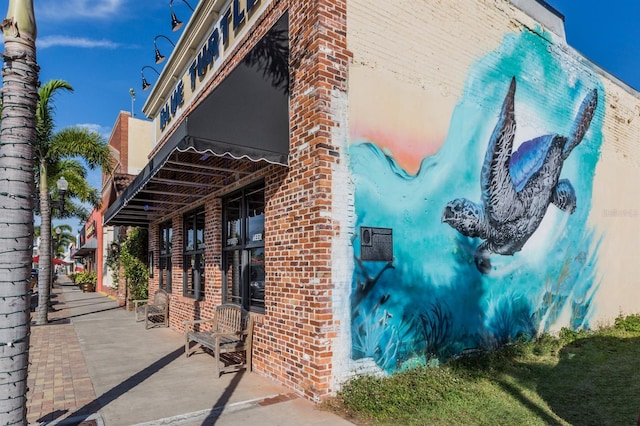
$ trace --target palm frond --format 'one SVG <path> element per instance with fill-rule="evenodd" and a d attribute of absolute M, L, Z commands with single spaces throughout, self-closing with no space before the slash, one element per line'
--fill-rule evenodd
<path fill-rule="evenodd" d="M 74 157 L 79 157 L 85 160 L 90 169 L 100 168 L 106 173 L 110 173 L 112 166 L 112 157 L 110 149 L 102 136 L 96 132 L 80 127 L 67 127 L 53 135 L 50 148 L 50 157 L 53 159 L 60 159 Z"/>
<path fill-rule="evenodd" d="M 55 79 L 47 82 L 38 90 L 39 98 L 36 109 L 36 125 L 37 141 L 35 149 L 37 159 L 46 159 L 48 154 L 48 146 L 54 133 L 55 126 L 53 118 L 54 114 L 54 106 L 51 101 L 58 90 L 64 90 L 72 92 L 73 90 L 72 86 L 64 80 L 59 80 Z"/>

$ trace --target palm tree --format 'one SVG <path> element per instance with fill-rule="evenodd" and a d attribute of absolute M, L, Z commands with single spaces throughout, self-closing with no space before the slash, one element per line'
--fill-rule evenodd
<path fill-rule="evenodd" d="M 101 135 L 85 128 L 69 127 L 56 132 L 54 127 L 52 99 L 58 90 L 74 91 L 71 85 L 63 80 L 50 80 L 39 89 L 39 99 L 36 112 L 37 122 L 37 135 L 35 153 L 37 168 L 41 224 L 40 271 L 38 282 L 38 305 L 36 317 L 36 324 L 46 324 L 48 320 L 48 306 L 52 272 L 51 246 L 52 242 L 51 227 L 52 212 L 49 189 L 53 180 L 61 176 L 69 181 L 69 196 L 94 202 L 95 206 L 99 204 L 99 198 L 96 191 L 81 192 L 80 180 L 86 181 L 86 172 L 75 159 L 82 158 L 91 169 L 100 167 L 107 173 L 111 170 L 112 158 L 108 146 Z M 75 187 L 71 185 L 72 181 L 79 184 Z"/>
<path fill-rule="evenodd" d="M 53 247 L 53 254 L 55 258 L 59 259 L 63 258 L 66 250 L 70 245 L 75 243 L 76 241 L 74 234 L 72 232 L 72 227 L 67 224 L 59 224 L 61 225 L 54 226 L 53 229 L 56 235 L 55 236 Z"/>
<path fill-rule="evenodd" d="M 36 60 L 35 40 L 37 33 L 32 0 L 9 0 L 6 18 L 2 23 L 5 45 L 3 56 L 3 93 L 0 138 L 0 168 L 2 175 L 0 182 L 0 204 L 2 211 L 0 218 L 0 312 L 4 313 L 0 330 L 0 424 L 26 424 L 26 386 L 30 327 L 29 322 L 29 308 L 30 298 L 27 293 L 29 287 L 33 237 L 33 198 L 34 192 L 33 155 L 36 136 L 36 126 L 35 111 L 37 102 L 38 66 Z"/>
<path fill-rule="evenodd" d="M 75 244 L 76 240 L 71 226 L 67 224 L 61 224 L 53 227 L 53 231 L 56 235 L 53 241 L 53 257 L 59 259 L 63 257 L 66 250 L 71 244 Z M 37 239 L 40 235 L 40 226 L 36 225 L 34 228 L 34 238 Z"/>

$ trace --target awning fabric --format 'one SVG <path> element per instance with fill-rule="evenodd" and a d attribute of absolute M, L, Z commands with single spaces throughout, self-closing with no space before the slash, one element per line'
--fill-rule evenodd
<path fill-rule="evenodd" d="M 280 86 L 274 86 L 273 80 L 265 70 L 263 64 L 252 64 L 242 61 L 179 125 L 164 144 L 135 179 L 106 211 L 104 217 L 104 225 L 123 225 L 146 226 L 151 219 L 151 214 L 148 210 L 149 201 L 159 197 L 140 194 L 169 161 L 178 161 L 183 168 L 187 160 L 195 164 L 210 155 L 234 159 L 247 159 L 253 162 L 262 162 L 284 165 L 288 165 L 289 143 L 289 112 L 288 91 Z M 288 19 L 283 18 L 270 31 L 288 29 Z M 177 185 L 193 185 L 193 181 L 173 182 L 172 189 Z M 178 160 L 179 153 L 192 153 L 198 156 L 183 156 Z M 284 50 L 288 59 L 288 43 Z M 154 190 L 156 195 L 163 190 Z M 127 209 L 132 203 L 136 205 Z M 165 178 L 159 176 L 157 180 Z"/>
<path fill-rule="evenodd" d="M 97 249 L 97 240 L 96 238 L 92 238 L 92 239 L 88 241 L 73 254 L 74 257 L 83 257 Z"/>
<path fill-rule="evenodd" d="M 73 262 L 70 261 L 68 261 L 61 259 L 56 258 L 52 258 L 52 263 L 55 265 L 63 265 L 68 264 Z M 33 257 L 32 262 L 35 263 L 39 263 L 39 259 L 40 257 L 41 256 L 37 255 Z"/>

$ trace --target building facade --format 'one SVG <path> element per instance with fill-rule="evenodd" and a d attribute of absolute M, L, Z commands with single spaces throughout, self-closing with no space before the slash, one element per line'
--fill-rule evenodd
<path fill-rule="evenodd" d="M 562 16 L 544 3 L 509 0 L 442 2 L 338 0 L 201 0 L 146 101 L 143 112 L 153 120 L 153 147 L 146 166 L 104 213 L 105 224 L 148 227 L 151 268 L 150 291 L 161 288 L 171 292 L 170 325 L 180 331 L 184 320 L 211 317 L 214 307 L 223 302 L 241 304 L 255 315 L 253 369 L 316 401 L 335 392 L 346 379 L 360 373 L 386 373 L 458 354 L 470 348 L 493 347 L 519 337 L 562 328 L 587 328 L 640 309 L 632 258 L 637 256 L 639 202 L 630 196 L 640 157 L 633 144 L 640 138 L 640 95 L 573 50 L 565 41 Z"/>
<path fill-rule="evenodd" d="M 97 279 L 96 290 L 107 294 L 118 299 L 121 304 L 126 304 L 126 290 L 114 278 L 114 273 L 108 265 L 108 259 L 110 252 L 114 249 L 113 242 L 118 246 L 126 230 L 118 226 L 102 226 L 102 216 L 109 205 L 114 202 L 140 171 L 145 167 L 152 144 L 152 122 L 133 117 L 127 111 L 120 111 L 112 129 L 108 142 L 114 160 L 113 171 L 109 174 L 102 174 L 102 203 L 100 208 L 96 209 L 91 213 L 100 217 L 100 224 L 96 241 L 96 249 L 95 256 Z"/>

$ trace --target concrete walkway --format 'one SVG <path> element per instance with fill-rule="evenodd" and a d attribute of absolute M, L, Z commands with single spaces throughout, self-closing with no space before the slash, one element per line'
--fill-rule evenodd
<path fill-rule="evenodd" d="M 248 425 L 351 425 L 346 420 L 332 413 L 320 410 L 312 403 L 296 396 L 289 390 L 255 373 L 242 372 L 213 377 L 213 356 L 198 351 L 186 360 L 184 354 L 183 335 L 167 328 L 145 329 L 143 322 L 136 322 L 133 313 L 118 307 L 116 302 L 98 293 L 84 293 L 61 276 L 53 291 L 52 300 L 55 311 L 50 313 L 50 325 L 32 327 L 28 387 L 28 420 L 30 424 L 91 425 Z"/>

